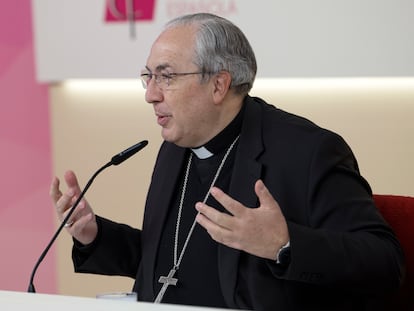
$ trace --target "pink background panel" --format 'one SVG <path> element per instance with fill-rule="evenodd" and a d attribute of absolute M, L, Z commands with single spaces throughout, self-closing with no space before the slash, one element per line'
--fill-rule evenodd
<path fill-rule="evenodd" d="M 0 290 L 26 291 L 33 266 L 55 230 L 55 217 L 51 203 L 48 197 L 49 184 L 51 179 L 51 165 L 48 98 L 47 85 L 39 85 L 35 79 L 35 73 L 31 4 L 30 0 L 6 0 L 0 2 L 0 246 Z M 55 254 L 53 247 L 36 274 L 35 282 L 36 290 L 43 293 L 56 293 L 57 289 Z"/>

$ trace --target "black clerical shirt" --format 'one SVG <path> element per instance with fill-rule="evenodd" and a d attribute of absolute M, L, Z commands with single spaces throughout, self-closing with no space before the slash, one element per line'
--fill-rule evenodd
<path fill-rule="evenodd" d="M 218 277 L 218 245 L 200 225 L 196 224 L 178 271 L 173 276 L 179 280 L 176 286 L 169 286 L 163 298 L 164 303 L 188 304 L 201 306 L 226 307 L 222 294 Z M 178 252 L 177 257 L 179 257 L 186 239 L 197 213 L 195 203 L 203 200 L 210 187 L 212 181 L 227 150 L 240 133 L 242 114 L 240 114 L 218 135 L 204 146 L 214 155 L 206 159 L 200 159 L 193 154 L 180 222 L 178 240 Z M 158 282 L 160 276 L 167 276 L 174 264 L 174 244 L 177 219 L 185 172 L 188 161 L 184 162 L 181 177 L 177 180 L 175 196 L 170 207 L 168 216 L 164 227 L 158 252 L 154 278 L 155 293 L 157 294 L 163 285 Z M 237 142 L 227 159 L 215 185 L 227 193 L 229 187 Z M 225 210 L 215 199 L 210 196 L 206 203 L 221 211 Z M 188 151 L 187 161 L 192 151 Z"/>

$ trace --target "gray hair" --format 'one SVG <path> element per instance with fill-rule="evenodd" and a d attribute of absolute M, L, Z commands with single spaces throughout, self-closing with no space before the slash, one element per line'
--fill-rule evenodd
<path fill-rule="evenodd" d="M 249 92 L 253 85 L 257 70 L 257 64 L 253 50 L 247 38 L 239 28 L 228 20 L 212 14 L 206 13 L 198 13 L 177 17 L 166 24 L 166 29 L 184 25 L 193 25 L 197 26 L 197 30 L 195 42 L 195 57 L 194 62 L 202 72 L 209 73 L 217 73 L 223 70 L 229 72 L 232 78 L 231 87 L 239 94 L 245 95 Z"/>

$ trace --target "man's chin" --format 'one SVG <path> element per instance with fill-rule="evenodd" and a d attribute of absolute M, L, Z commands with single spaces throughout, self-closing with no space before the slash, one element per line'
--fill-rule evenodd
<path fill-rule="evenodd" d="M 178 145 L 179 145 L 176 138 L 172 135 L 170 134 L 172 133 L 168 133 L 166 129 L 162 129 L 161 134 L 162 137 L 164 141 Z"/>

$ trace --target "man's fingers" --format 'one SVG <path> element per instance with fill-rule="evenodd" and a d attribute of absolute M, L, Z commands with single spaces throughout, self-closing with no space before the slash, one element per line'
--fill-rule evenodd
<path fill-rule="evenodd" d="M 85 215 L 86 202 L 85 201 L 81 201 L 75 208 L 71 215 L 71 216 L 66 223 L 68 225 L 65 227 L 71 226 Z M 72 210 L 72 206 L 66 210 L 62 215 L 62 221 L 67 217 L 68 213 Z"/>
<path fill-rule="evenodd" d="M 71 224 L 69 226 L 65 226 L 69 233 L 76 238 L 77 236 L 81 236 L 84 230 L 93 218 L 93 213 L 89 213 L 75 220 L 68 220 L 67 224 Z"/>
<path fill-rule="evenodd" d="M 272 206 L 275 204 L 275 200 L 271 193 L 269 192 L 267 188 L 264 184 L 262 180 L 257 180 L 256 184 L 255 185 L 255 191 L 260 203 L 260 206 Z"/>
<path fill-rule="evenodd" d="M 60 184 L 60 182 L 58 178 L 56 177 L 54 177 L 51 184 L 49 192 L 50 196 L 55 204 L 59 200 L 62 195 L 62 193 L 59 188 Z"/>
<path fill-rule="evenodd" d="M 232 246 L 228 243 L 232 240 L 228 237 L 231 237 L 231 230 L 225 227 L 221 224 L 216 223 L 218 222 L 213 221 L 204 214 L 200 212 L 196 217 L 196 222 L 200 225 L 208 232 L 212 239 L 219 243 L 224 244 L 231 247 Z M 231 217 L 232 216 L 226 215 L 227 217 Z"/>
<path fill-rule="evenodd" d="M 71 206 L 73 205 L 74 201 L 75 199 L 76 201 L 75 192 L 73 189 L 70 189 L 63 193 L 59 199 L 56 203 L 56 208 L 57 206 L 58 211 L 62 212 L 62 213 Z"/>
<path fill-rule="evenodd" d="M 93 214 L 91 213 L 89 213 L 81 217 L 74 222 L 72 226 L 74 231 L 77 233 L 80 233 L 92 219 L 93 218 Z"/>
<path fill-rule="evenodd" d="M 231 227 L 232 216 L 228 215 L 208 206 L 209 205 L 207 205 L 200 202 L 196 204 L 196 210 L 206 218 L 209 222 L 226 229 L 230 229 Z M 205 224 L 211 228 L 211 227 L 206 221 L 202 221 L 201 225 L 207 229 L 204 225 Z"/>
<path fill-rule="evenodd" d="M 213 197 L 229 212 L 234 216 L 239 216 L 243 213 L 244 209 L 244 206 L 243 206 L 237 201 L 225 193 L 220 189 L 216 187 L 213 187 L 210 192 Z"/>
<path fill-rule="evenodd" d="M 69 189 L 73 189 L 75 194 L 77 195 L 81 192 L 77 178 L 74 172 L 70 170 L 65 172 L 64 177 L 66 183 Z"/>

